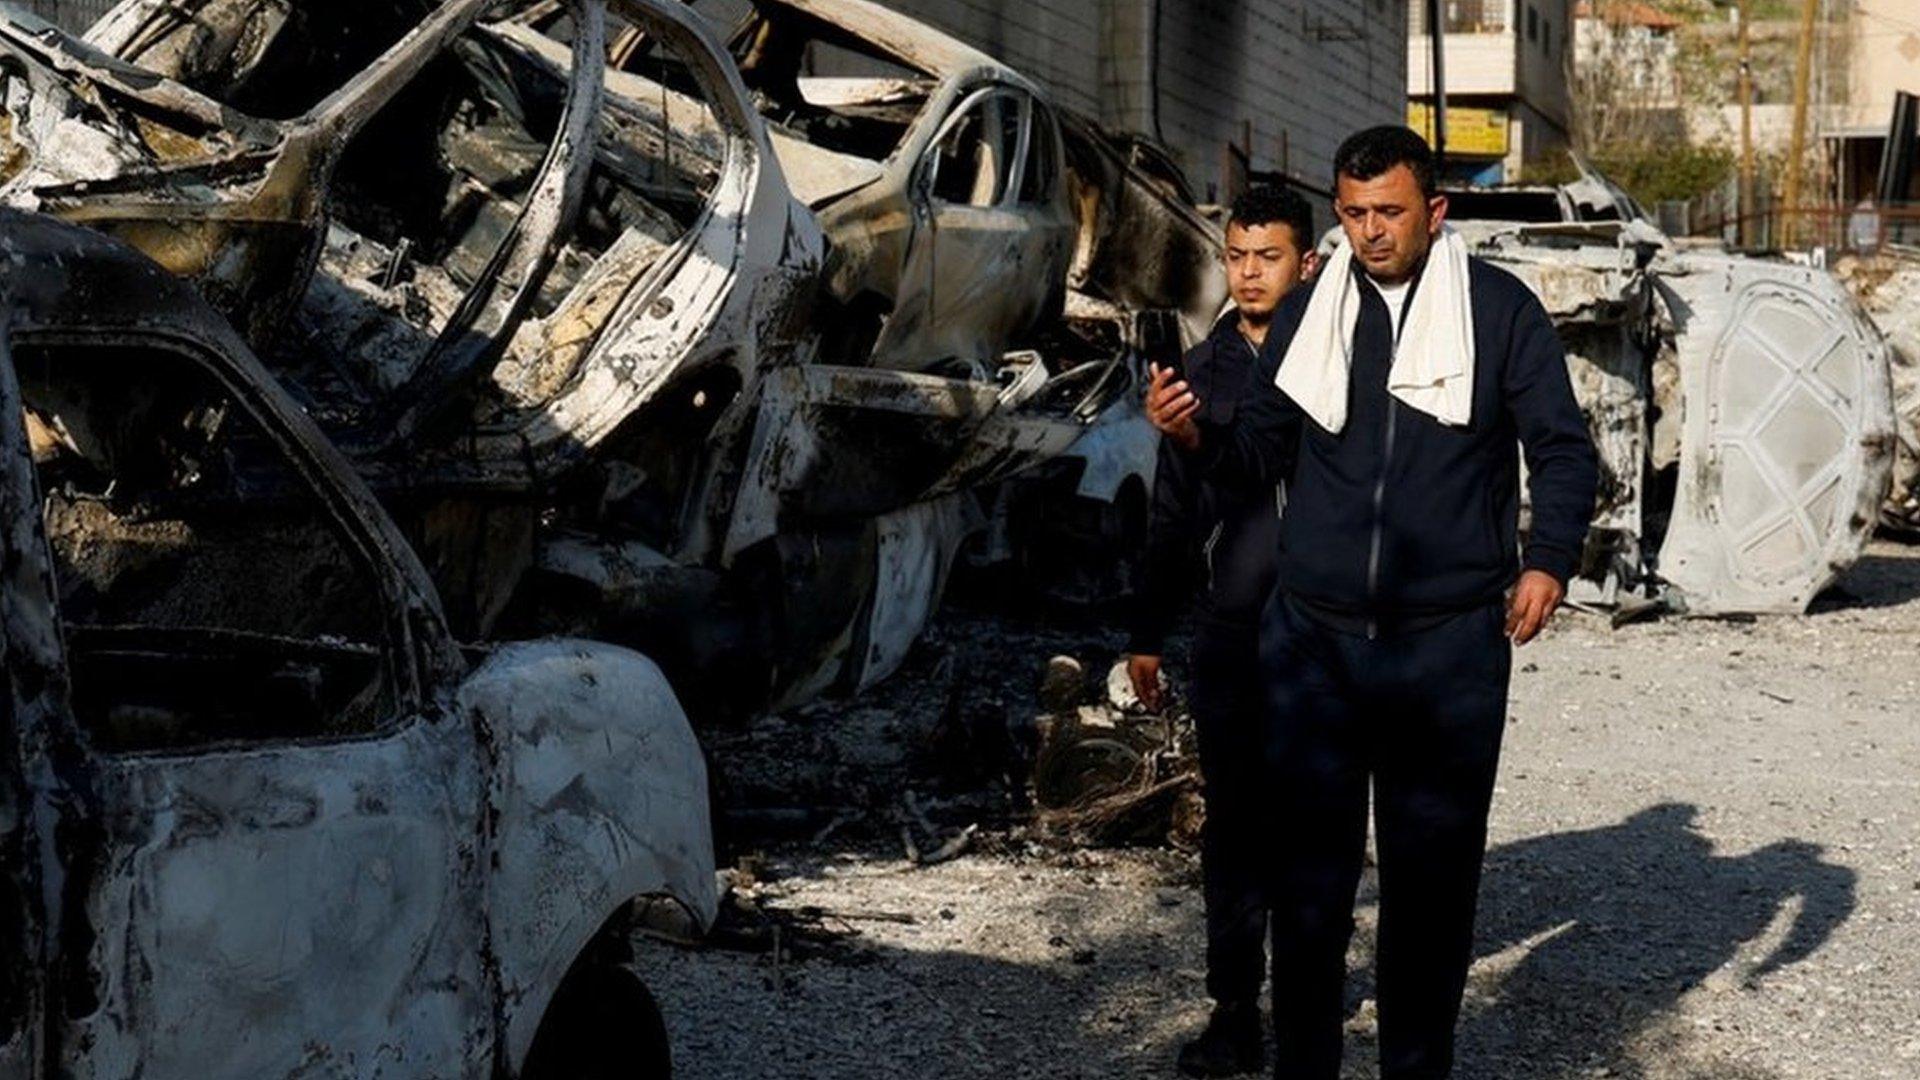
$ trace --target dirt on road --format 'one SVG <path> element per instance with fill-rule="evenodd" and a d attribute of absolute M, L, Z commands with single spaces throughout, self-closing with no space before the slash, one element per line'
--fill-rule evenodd
<path fill-rule="evenodd" d="M 1809 616 L 1737 622 L 1670 620 L 1613 629 L 1599 616 L 1572 612 L 1518 656 L 1456 1075 L 1466 1078 L 1622 1077 L 1637 1080 L 1914 1080 L 1920 1068 L 1920 550 L 1880 544 Z M 1068 651 L 1102 674 L 1121 642 L 1107 626 L 958 613 L 943 617 L 928 646 L 902 676 L 868 694 L 717 735 L 710 741 L 724 792 L 739 814 L 733 853 L 754 850 L 752 903 L 790 921 L 779 949 L 644 947 L 642 963 L 667 1015 L 679 1077 L 1171 1077 L 1174 1049 L 1203 1022 L 1202 912 L 1193 857 L 1171 849 L 1061 850 L 1026 829 L 1017 766 L 1045 658 Z M 977 822 L 983 829 L 968 855 L 931 867 L 907 863 L 889 809 L 904 785 L 921 789 L 936 830 Z M 1349 985 L 1348 1077 L 1374 1077 L 1370 964 L 1376 908 L 1371 875 L 1362 888 Z M 766 840 L 768 822 L 786 822 L 794 839 Z"/>

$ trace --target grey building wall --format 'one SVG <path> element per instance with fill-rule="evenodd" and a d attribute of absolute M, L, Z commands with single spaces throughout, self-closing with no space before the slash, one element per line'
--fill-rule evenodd
<path fill-rule="evenodd" d="M 1332 153 L 1344 136 L 1369 124 L 1404 122 L 1406 105 L 1406 0 L 882 0 L 992 54 L 1046 85 L 1064 103 L 1116 129 L 1154 134 L 1172 148 L 1202 194 L 1222 186 L 1224 147 L 1251 141 L 1251 165 L 1259 171 L 1286 170 L 1319 187 L 1330 183 Z"/>

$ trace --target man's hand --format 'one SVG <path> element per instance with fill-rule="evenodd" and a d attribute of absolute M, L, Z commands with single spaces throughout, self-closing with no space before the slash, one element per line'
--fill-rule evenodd
<path fill-rule="evenodd" d="M 1147 415 L 1153 426 L 1182 449 L 1191 453 L 1200 447 L 1200 434 L 1195 418 L 1200 404 L 1184 380 L 1180 380 L 1173 369 L 1151 364 L 1149 385 L 1145 405 Z"/>
<path fill-rule="evenodd" d="M 1149 711 L 1158 712 L 1162 705 L 1163 694 L 1161 680 L 1162 657 L 1155 655 L 1143 655 L 1136 654 L 1128 656 L 1127 671 L 1132 688 L 1144 707 Z"/>
<path fill-rule="evenodd" d="M 1524 645 L 1533 640 L 1547 624 L 1565 597 L 1565 587 L 1553 575 L 1541 570 L 1530 569 L 1523 572 L 1509 599 L 1505 628 L 1506 635 L 1517 645 Z"/>

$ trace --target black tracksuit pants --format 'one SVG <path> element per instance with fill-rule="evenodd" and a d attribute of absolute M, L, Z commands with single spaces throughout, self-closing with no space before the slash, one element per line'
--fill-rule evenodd
<path fill-rule="evenodd" d="M 1364 854 L 1370 783 L 1373 797 L 1380 893 L 1376 983 L 1382 1080 L 1436 1080 L 1450 1074 L 1455 1024 L 1471 957 L 1475 907 L 1489 808 L 1504 724 L 1511 659 L 1501 604 L 1488 604 L 1419 628 L 1373 637 L 1336 628 L 1280 596 L 1265 610 L 1260 639 L 1261 671 L 1267 682 L 1265 846 L 1273 855 L 1272 900 L 1276 1077 L 1286 1080 L 1336 1080 L 1340 1071 L 1345 961 Z"/>
<path fill-rule="evenodd" d="M 1264 832 L 1267 822 L 1261 804 L 1271 793 L 1261 779 L 1264 738 L 1264 684 L 1258 667 L 1257 626 L 1216 624 L 1200 620 L 1191 648 L 1191 709 L 1195 722 L 1206 806 L 1201 865 L 1207 936 L 1207 992 L 1217 1002 L 1255 1002 L 1265 977 L 1268 906 L 1266 883 L 1271 845 Z"/>

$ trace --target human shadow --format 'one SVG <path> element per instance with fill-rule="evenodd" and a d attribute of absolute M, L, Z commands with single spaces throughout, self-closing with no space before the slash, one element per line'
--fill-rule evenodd
<path fill-rule="evenodd" d="M 1819 845 L 1788 839 L 1739 855 L 1719 855 L 1694 826 L 1698 808 L 1677 802 L 1651 806 L 1614 825 L 1531 838 L 1489 852 L 1481 895 L 1474 988 L 1459 1036 L 1462 1075 L 1550 1077 L 1605 1075 L 1631 1080 L 1656 1075 L 1648 1056 L 1670 1052 L 1676 1036 L 1670 1025 L 1682 996 L 1713 979 L 1747 990 L 1814 953 L 1855 908 L 1856 872 L 1824 860 Z M 1726 1079 L 1771 1076 L 1749 1066 L 1709 1062 L 1688 1075 Z M 1743 957 L 1743 947 L 1760 940 L 1791 909 L 1784 933 L 1760 958 Z"/>
<path fill-rule="evenodd" d="M 644 973 L 666 1012 L 680 1075 L 695 1078 L 766 1074 L 858 1080 L 898 1077 L 1096 1078 L 1170 1076 L 1173 1054 L 1205 1017 L 1199 948 L 1203 932 L 1199 897 L 1169 881 L 1157 896 L 1015 861 L 1006 874 L 1054 873 L 1044 896 L 991 900 L 992 880 L 965 866 L 908 873 L 882 895 L 839 896 L 849 926 L 876 931 L 778 961 L 763 953 L 650 951 Z M 1739 855 L 1719 855 L 1694 827 L 1696 808 L 1671 802 L 1649 807 L 1616 824 L 1516 841 L 1489 852 L 1478 929 L 1478 961 L 1461 1028 L 1456 1077 L 1559 1080 L 1597 1076 L 1634 1080 L 1683 1075 L 1701 1080 L 1776 1080 L 1766 1067 L 1696 1057 L 1676 1021 L 1682 996 L 1704 985 L 1754 986 L 1814 954 L 1855 906 L 1855 872 L 1826 861 L 1816 845 L 1788 839 Z M 790 878 L 883 873 L 818 851 L 784 866 Z M 1349 1038 L 1343 1077 L 1374 1077 L 1371 1040 Z M 913 916 L 913 940 L 887 941 L 885 917 L 875 906 Z M 1363 970 L 1372 946 L 1370 913 L 1363 911 L 1354 957 Z M 1362 969 L 1350 981 L 1370 997 Z M 973 928 L 956 939 L 939 928 Z"/>

